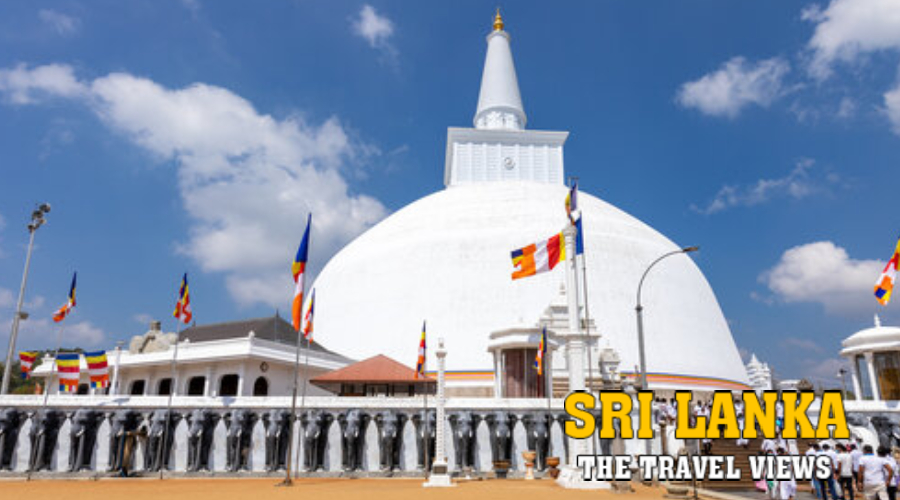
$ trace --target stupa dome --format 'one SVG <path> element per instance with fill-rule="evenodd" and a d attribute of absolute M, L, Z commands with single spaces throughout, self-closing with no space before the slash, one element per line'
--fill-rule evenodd
<path fill-rule="evenodd" d="M 315 333 L 350 357 L 363 359 L 380 353 L 414 366 L 422 324 L 426 320 L 431 346 L 440 336 L 446 340 L 448 370 L 492 372 L 494 359 L 487 349 L 491 332 L 514 327 L 534 327 L 566 279 L 563 267 L 513 282 L 510 251 L 558 234 L 567 223 L 562 149 L 568 133 L 527 130 L 507 33 L 501 23 L 487 36 L 487 53 L 474 129 L 449 128 L 445 172 L 446 188 L 402 208 L 353 241 L 332 258 L 316 279 Z M 747 374 L 713 291 L 691 258 L 679 254 L 659 263 L 643 287 L 645 333 L 650 387 L 748 389 Z M 589 313 L 602 337 L 621 355 L 621 372 L 633 372 L 638 360 L 635 308 L 638 282 L 647 266 L 662 254 L 681 248 L 652 228 L 602 200 L 581 191 L 578 202 L 582 214 L 587 274 Z M 560 363 L 554 362 L 554 376 L 560 377 Z"/>

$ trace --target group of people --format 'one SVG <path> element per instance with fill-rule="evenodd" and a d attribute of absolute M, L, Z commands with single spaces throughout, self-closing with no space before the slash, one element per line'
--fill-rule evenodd
<path fill-rule="evenodd" d="M 812 484 L 817 499 L 828 500 L 829 494 L 832 500 L 855 500 L 857 492 L 866 500 L 895 500 L 900 478 L 898 463 L 900 459 L 900 449 L 895 448 L 892 454 L 886 447 L 879 447 L 875 451 L 871 445 L 864 445 L 860 442 L 845 444 L 837 443 L 833 449 L 829 443 L 820 443 L 811 442 L 805 455 L 823 455 L 830 458 L 831 474 L 825 479 L 813 479 Z M 763 485 L 758 485 L 760 489 L 764 488 L 773 500 L 793 500 L 797 491 L 797 485 L 794 479 L 779 481 L 768 481 Z M 789 455 L 788 443 L 780 437 L 774 440 L 764 439 L 762 453 L 774 455 Z"/>

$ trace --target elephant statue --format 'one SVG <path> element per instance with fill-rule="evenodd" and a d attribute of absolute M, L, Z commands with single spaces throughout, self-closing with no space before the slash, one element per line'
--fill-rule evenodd
<path fill-rule="evenodd" d="M 266 471 L 273 472 L 285 468 L 288 460 L 287 454 L 290 441 L 292 438 L 292 432 L 291 427 L 292 419 L 289 411 L 278 409 L 274 409 L 263 415 L 264 424 L 266 429 L 265 455 L 266 459 Z"/>
<path fill-rule="evenodd" d="M 213 442 L 214 429 L 222 416 L 213 411 L 208 409 L 195 409 L 187 416 L 188 426 L 188 432 L 187 443 L 188 447 L 187 466 L 187 472 L 210 471 L 209 458 L 210 452 Z"/>
<path fill-rule="evenodd" d="M 304 469 L 309 472 L 314 472 L 324 467 L 325 450 L 327 445 L 328 430 L 333 420 L 333 415 L 314 410 L 304 413 L 301 417 L 301 424 L 303 427 L 302 437 L 304 446 Z"/>
<path fill-rule="evenodd" d="M 475 467 L 476 435 L 476 428 L 481 419 L 472 412 L 461 411 L 450 414 L 449 419 L 455 451 L 456 466 L 461 469 L 471 469 Z"/>
<path fill-rule="evenodd" d="M 430 470 L 435 456 L 436 432 L 436 414 L 434 410 L 429 410 L 427 414 L 423 411 L 413 416 L 413 422 L 416 428 L 416 434 L 418 466 L 419 470 Z"/>
<path fill-rule="evenodd" d="M 895 421 L 889 417 L 881 415 L 877 415 L 870 418 L 878 437 L 879 445 L 891 449 L 895 444 L 900 443 L 900 431 Z"/>
<path fill-rule="evenodd" d="M 78 472 L 82 470 L 91 470 L 91 465 L 96 443 L 98 429 L 106 416 L 101 412 L 91 409 L 78 409 L 71 418 L 68 472 Z"/>
<path fill-rule="evenodd" d="M 527 448 L 536 452 L 535 466 L 537 470 L 542 471 L 546 468 L 546 460 L 549 454 L 550 442 L 550 430 L 551 416 L 544 413 L 532 414 L 523 416 L 523 421 L 526 431 L 526 436 Z"/>
<path fill-rule="evenodd" d="M 253 427 L 258 419 L 258 415 L 246 409 L 238 409 L 226 415 L 227 432 L 226 445 L 226 467 L 229 472 L 236 472 L 240 470 L 249 470 L 249 454 L 252 442 L 252 433 Z"/>
<path fill-rule="evenodd" d="M 341 429 L 342 443 L 342 463 L 345 471 L 356 471 L 363 469 L 363 459 L 365 447 L 365 433 L 369 419 L 368 415 L 356 409 L 351 409 L 342 414 L 338 417 Z"/>
<path fill-rule="evenodd" d="M 512 462 L 512 430 L 516 420 L 515 416 L 509 413 L 501 411 L 494 411 L 485 416 L 485 420 L 488 424 L 490 435 L 492 458 L 494 462 L 505 461 Z"/>
<path fill-rule="evenodd" d="M 378 432 L 378 437 L 380 445 L 380 467 L 382 471 L 389 472 L 401 468 L 400 452 L 402 445 L 402 433 L 401 431 L 406 419 L 405 415 L 392 411 L 382 411 L 376 415 L 375 420 Z"/>
<path fill-rule="evenodd" d="M 156 410 L 150 415 L 146 452 L 144 458 L 145 470 L 157 472 L 162 469 L 168 470 L 171 458 L 171 451 L 174 440 L 175 429 L 182 418 L 182 415 L 166 410 Z"/>
<path fill-rule="evenodd" d="M 12 462 L 20 430 L 27 418 L 27 414 L 23 411 L 13 408 L 0 409 L 0 470 L 12 471 L 14 465 Z"/>
<path fill-rule="evenodd" d="M 51 409 L 41 409 L 36 412 L 33 418 L 33 425 L 30 433 L 31 447 L 32 452 L 29 462 L 29 470 L 34 472 L 51 468 L 52 461 L 58 438 L 59 431 L 66 419 L 65 413 L 59 410 Z"/>
<path fill-rule="evenodd" d="M 128 453 L 129 457 L 128 463 L 125 463 L 126 453 L 126 443 L 129 434 L 134 435 L 143 418 L 140 413 L 134 410 L 129 409 L 127 410 L 118 410 L 113 412 L 109 415 L 110 425 L 109 460 L 108 472 L 118 472 L 132 469 L 135 453 Z"/>

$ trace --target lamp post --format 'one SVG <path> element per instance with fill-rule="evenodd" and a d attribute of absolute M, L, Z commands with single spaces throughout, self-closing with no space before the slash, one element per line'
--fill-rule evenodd
<path fill-rule="evenodd" d="M 847 393 L 845 377 L 846 377 L 847 371 L 843 366 L 838 371 L 838 375 L 840 379 L 842 388 L 842 398 L 845 399 L 847 398 Z"/>
<path fill-rule="evenodd" d="M 658 263 L 664 259 L 671 256 L 686 253 L 694 252 L 699 250 L 699 246 L 690 246 L 674 251 L 669 252 L 661 256 L 650 264 L 641 277 L 637 291 L 637 304 L 635 309 L 637 314 L 639 352 L 640 370 L 641 374 L 640 389 L 643 391 L 648 389 L 643 328 L 641 294 L 643 283 L 651 269 Z"/>
<path fill-rule="evenodd" d="M 22 311 L 25 291 L 36 230 L 46 222 L 45 215 L 50 212 L 51 208 L 48 203 L 42 203 L 32 212 L 31 219 L 27 227 L 30 234 L 24 270 L 19 293 L 16 311 L 14 317 L 4 369 L 2 384 L 0 387 L 0 394 L 7 394 L 9 387 L 12 363 L 20 321 L 27 318 L 27 313 Z"/>
<path fill-rule="evenodd" d="M 698 246 L 690 246 L 666 253 L 658 258 L 649 265 L 641 277 L 637 291 L 636 314 L 637 318 L 640 371 L 640 390 L 645 392 L 648 388 L 647 379 L 647 374 L 642 315 L 643 307 L 641 303 L 641 294 L 643 283 L 651 269 L 658 263 L 668 257 L 680 254 L 694 252 L 700 249 Z M 646 445 L 646 453 L 650 456 L 652 443 L 650 439 L 645 441 Z"/>

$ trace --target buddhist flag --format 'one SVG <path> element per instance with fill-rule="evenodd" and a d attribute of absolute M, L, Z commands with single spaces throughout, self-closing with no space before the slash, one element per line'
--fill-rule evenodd
<path fill-rule="evenodd" d="M 76 305 L 76 284 L 77 272 L 74 273 L 67 302 L 56 311 L 53 316 L 54 322 L 62 322 Z"/>
<path fill-rule="evenodd" d="M 309 306 L 307 312 L 305 316 L 305 326 L 303 330 L 304 337 L 308 342 L 312 342 L 312 337 L 314 325 L 313 324 L 314 319 L 315 293 L 315 289 L 313 289 L 310 296 L 310 301 Z"/>
<path fill-rule="evenodd" d="M 512 276 L 513 280 L 552 270 L 557 264 L 565 260 L 565 241 L 562 231 L 547 240 L 539 242 L 511 252 L 511 256 L 514 269 Z"/>
<path fill-rule="evenodd" d="M 308 259 L 309 236 L 311 224 L 311 214 L 310 212 L 304 235 L 292 266 L 292 272 L 295 284 L 294 296 L 292 307 L 292 317 L 294 330 L 298 332 L 301 330 L 303 300 L 305 280 L 305 270 Z"/>
<path fill-rule="evenodd" d="M 186 324 L 192 320 L 192 311 L 190 303 L 189 287 L 186 273 L 184 273 L 178 296 L 178 300 L 173 315 L 176 318 L 180 321 Z"/>
<path fill-rule="evenodd" d="M 93 389 L 101 388 L 105 388 L 109 387 L 109 378 L 107 356 L 104 350 L 93 352 L 85 352 L 84 355 L 87 363 L 91 386 Z"/>
<path fill-rule="evenodd" d="M 420 377 L 424 378 L 425 374 L 426 356 L 426 323 L 423 321 L 423 325 L 419 347 L 418 357 L 416 369 L 416 378 Z"/>
<path fill-rule="evenodd" d="M 577 193 L 578 195 L 577 180 L 571 187 L 569 192 L 566 197 L 565 202 L 565 206 L 567 215 L 571 223 L 575 224 L 572 214 L 577 208 Z"/>
<path fill-rule="evenodd" d="M 20 365 L 21 375 L 23 379 L 29 379 L 32 369 L 34 363 L 38 354 L 37 352 L 32 352 L 20 351 L 19 355 L 20 361 Z"/>
<path fill-rule="evenodd" d="M 80 373 L 80 355 L 77 353 L 61 353 L 57 355 L 56 361 L 59 380 L 59 392 L 77 392 Z"/>
<path fill-rule="evenodd" d="M 582 218 L 583 217 L 579 216 L 575 223 L 576 229 L 576 255 L 584 255 L 584 245 L 582 223 Z"/>
<path fill-rule="evenodd" d="M 889 303 L 896 278 L 898 267 L 900 267 L 900 242 L 899 240 L 893 254 L 875 285 L 874 292 L 876 299 L 881 305 L 885 306 Z"/>
<path fill-rule="evenodd" d="M 546 327 L 543 327 L 542 333 L 537 351 L 536 358 L 534 364 L 538 375 L 542 375 L 543 371 L 543 363 L 547 348 L 547 334 Z"/>

